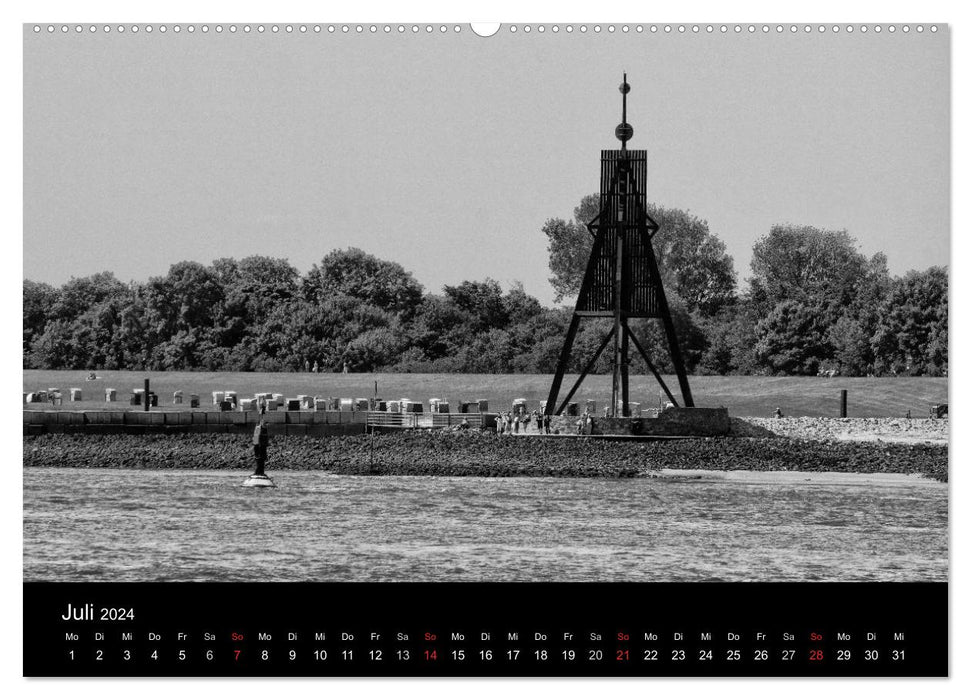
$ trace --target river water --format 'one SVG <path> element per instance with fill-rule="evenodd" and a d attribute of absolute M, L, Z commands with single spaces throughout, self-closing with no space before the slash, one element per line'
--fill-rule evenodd
<path fill-rule="evenodd" d="M 810 581 L 825 580 L 942 581 L 947 579 L 947 486 L 915 477 L 827 479 L 825 475 L 708 475 L 703 478 L 599 480 L 595 479 L 341 476 L 318 472 L 274 473 L 278 489 L 243 489 L 241 472 L 200 471 L 86 470 L 51 468 L 28 468 L 24 474 L 24 580 L 89 581 L 619 581 Z"/>

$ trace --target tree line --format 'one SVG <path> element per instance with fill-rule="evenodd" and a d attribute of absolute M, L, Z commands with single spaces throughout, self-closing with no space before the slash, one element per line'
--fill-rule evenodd
<path fill-rule="evenodd" d="M 545 308 L 518 283 L 505 291 L 495 280 L 466 281 L 431 294 L 400 265 L 352 248 L 332 251 L 303 275 L 286 260 L 262 256 L 218 259 L 209 265 L 188 261 L 173 264 L 166 275 L 125 284 L 108 271 L 71 280 L 58 287 L 25 279 L 23 287 L 23 354 L 24 368 L 240 371 L 302 371 L 316 363 L 321 371 L 357 371 L 503 373 L 553 373 L 573 307 Z M 946 375 L 947 371 L 947 268 L 936 267 L 891 277 L 883 254 L 865 257 L 847 232 L 784 224 L 776 225 L 754 245 L 750 279 L 738 286 L 733 260 L 705 221 L 685 211 L 652 205 L 650 213 L 662 227 L 652 241 L 689 372 L 712 374 Z M 549 243 L 551 282 L 559 302 L 568 302 L 579 290 L 593 240 L 583 224 L 596 214 L 597 194 L 583 198 L 570 221 L 552 217 L 542 226 Z M 578 373 L 609 330 L 608 320 L 582 322 L 569 369 Z M 638 320 L 631 325 L 661 371 L 671 371 L 662 331 L 657 321 Z M 594 372 L 611 371 L 606 352 Z M 648 371 L 639 358 L 632 358 L 634 373 Z"/>

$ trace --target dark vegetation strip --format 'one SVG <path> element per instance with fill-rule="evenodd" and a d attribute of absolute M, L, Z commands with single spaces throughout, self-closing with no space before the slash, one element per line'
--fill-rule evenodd
<path fill-rule="evenodd" d="M 585 224 L 599 213 L 598 193 L 583 198 L 572 221 L 551 217 L 542 228 L 549 242 L 549 264 L 557 308 L 544 307 L 518 283 L 504 291 L 496 280 L 466 281 L 428 292 L 403 266 L 355 249 L 333 250 L 303 275 L 285 259 L 258 256 L 217 259 L 210 266 L 188 260 L 173 264 L 166 275 L 124 283 L 108 272 L 72 279 L 58 288 L 42 282 L 23 281 L 23 365 L 25 369 L 258 371 L 281 372 L 515 373 L 552 374 L 573 310 L 558 303 L 579 293 L 592 243 Z M 732 258 L 705 221 L 687 211 L 647 205 L 661 228 L 652 241 L 688 372 L 704 374 L 888 376 L 948 374 L 948 269 L 937 267 L 899 277 L 890 275 L 885 254 L 865 255 L 846 230 L 822 230 L 811 226 L 775 225 L 754 245 L 747 283 L 739 288 Z M 632 327 L 662 373 L 673 371 L 662 332 L 654 322 L 632 318 Z M 608 319 L 587 319 L 578 329 L 576 348 L 594 348 L 611 325 Z M 650 371 L 637 352 L 630 359 L 630 373 L 642 376 Z M 588 361 L 588 352 L 571 355 L 568 372 L 579 372 Z M 611 373 L 609 352 L 592 367 L 595 374 Z"/>
<path fill-rule="evenodd" d="M 388 435 L 339 437 L 319 438 L 289 436 L 271 441 L 267 471 L 316 470 L 347 474 L 469 476 L 546 476 L 614 478 L 643 476 L 660 469 L 687 469 L 921 474 L 940 481 L 948 481 L 948 447 L 943 445 L 858 443 L 839 441 L 815 441 L 779 438 L 716 438 L 659 442 L 615 442 L 588 440 L 500 437 L 491 434 L 416 432 Z M 24 467 L 63 466 L 82 468 L 187 469 L 251 469 L 253 465 L 250 436 L 224 434 L 138 435 L 87 435 L 49 434 L 24 437 Z"/>

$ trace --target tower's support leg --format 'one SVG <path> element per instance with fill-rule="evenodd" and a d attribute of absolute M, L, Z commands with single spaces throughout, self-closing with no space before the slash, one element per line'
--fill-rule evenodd
<path fill-rule="evenodd" d="M 561 414 L 587 375 L 594 367 L 597 361 L 611 339 L 615 335 L 612 328 L 604 338 L 597 350 L 584 368 L 576 381 L 556 412 L 556 414 Z"/>
<path fill-rule="evenodd" d="M 687 375 L 666 297 L 663 287 L 660 283 L 657 287 L 658 302 L 661 318 L 667 339 L 672 362 L 678 379 L 683 401 L 685 407 L 695 407 L 688 382 Z M 649 256 L 648 263 L 651 267 L 651 272 L 655 279 L 661 279 L 654 256 Z"/>
<path fill-rule="evenodd" d="M 621 397 L 621 375 L 620 370 L 623 360 L 621 353 L 621 339 L 623 332 L 619 314 L 615 313 L 614 320 L 614 324 L 611 332 L 613 339 L 612 376 L 612 384 L 611 405 L 609 411 L 610 416 L 615 416 L 617 412 L 617 407 Z"/>
<path fill-rule="evenodd" d="M 677 338 L 669 310 L 665 303 L 665 311 L 662 320 L 666 333 L 672 360 L 678 379 L 681 392 L 685 407 L 694 407 L 693 400 L 687 378 L 686 370 L 684 364 L 681 354 Z"/>
<path fill-rule="evenodd" d="M 565 371 L 568 366 L 573 344 L 578 328 L 580 317 L 574 314 L 571 321 L 561 353 L 548 397 L 545 412 L 547 414 L 553 414 Z"/>
<path fill-rule="evenodd" d="M 625 235 L 624 226 L 621 222 L 616 238 L 616 256 L 613 304 L 614 320 L 614 349 L 612 387 L 612 400 L 609 415 L 614 416 L 625 415 L 627 407 L 626 384 L 627 344 L 623 328 L 624 318 L 622 309 L 625 308 L 625 279 L 628 273 L 625 264 L 625 253 L 624 249 Z"/>
<path fill-rule="evenodd" d="M 622 333 L 621 352 L 622 363 L 621 368 L 622 400 L 621 415 L 624 417 L 630 417 L 629 399 L 629 330 L 625 322 L 622 326 L 621 333 Z"/>
<path fill-rule="evenodd" d="M 646 352 L 632 331 L 627 327 L 626 329 L 630 338 L 641 355 L 650 370 L 667 396 L 671 403 L 677 406 L 678 404 L 676 400 L 659 373 L 649 358 Z"/>

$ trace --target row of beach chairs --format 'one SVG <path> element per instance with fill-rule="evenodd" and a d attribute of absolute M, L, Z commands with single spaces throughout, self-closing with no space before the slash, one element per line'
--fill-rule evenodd
<path fill-rule="evenodd" d="M 381 411 L 395 413 L 452 413 L 452 405 L 446 400 L 432 397 L 426 404 L 406 398 L 395 400 L 360 398 L 341 398 L 304 395 L 288 398 L 282 394 L 270 392 L 258 393 L 251 398 L 241 398 L 235 390 L 212 391 L 212 405 L 224 410 L 258 410 L 261 401 L 265 401 L 268 410 L 365 411 Z M 63 404 L 63 394 L 59 388 L 48 388 L 47 390 L 24 393 L 24 403 L 40 403 Z M 486 413 L 489 409 L 489 401 L 480 399 L 476 401 L 461 401 L 455 407 L 457 413 Z M 173 405 L 187 405 L 191 408 L 198 408 L 201 404 L 199 394 L 191 393 L 187 396 L 180 389 L 173 393 Z M 525 398 L 513 400 L 512 409 L 513 414 L 530 412 L 531 408 Z M 132 390 L 129 401 L 131 405 L 144 405 L 144 389 L 137 388 Z M 81 388 L 71 388 L 68 393 L 71 403 L 84 400 Z M 106 387 L 104 401 L 110 403 L 118 400 L 117 389 Z M 596 415 L 596 401 L 588 400 L 582 405 L 585 412 Z M 578 415 L 581 405 L 572 401 L 567 408 L 566 415 Z M 158 396 L 153 392 L 149 392 L 150 406 L 158 406 Z M 632 414 L 640 416 L 640 404 L 631 403 Z M 540 401 L 537 408 L 541 414 L 545 411 L 546 401 Z"/>
<path fill-rule="evenodd" d="M 383 411 L 395 413 L 449 413 L 453 406 L 446 400 L 433 398 L 426 404 L 406 398 L 392 400 L 361 398 L 343 398 L 302 395 L 287 397 L 280 393 L 266 392 L 254 394 L 252 398 L 239 396 L 238 392 L 230 390 L 212 391 L 212 405 L 222 410 L 234 410 L 247 411 L 258 410 L 264 400 L 268 411 L 284 410 L 295 411 L 305 410 L 324 411 Z M 50 388 L 46 391 L 24 392 L 24 403 L 49 403 L 58 405 L 63 403 L 63 394 L 59 388 Z M 200 404 L 200 395 L 195 393 L 186 394 L 180 390 L 173 392 L 172 405 L 186 405 L 190 408 L 198 408 Z M 488 411 L 488 400 L 462 401 L 456 407 L 458 413 L 484 413 Z M 144 405 L 144 388 L 134 388 L 129 397 L 130 406 Z M 119 400 L 117 389 L 105 388 L 104 402 L 111 403 Z M 73 388 L 69 390 L 70 401 L 75 402 L 84 400 L 81 388 Z M 150 390 L 149 395 L 150 406 L 158 406 L 158 396 Z"/>

